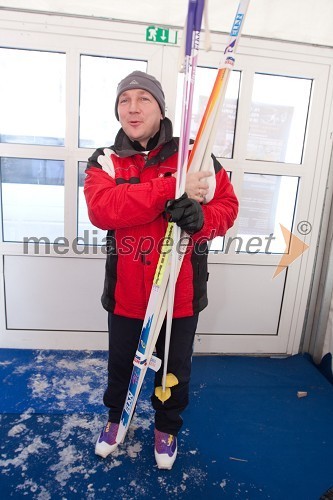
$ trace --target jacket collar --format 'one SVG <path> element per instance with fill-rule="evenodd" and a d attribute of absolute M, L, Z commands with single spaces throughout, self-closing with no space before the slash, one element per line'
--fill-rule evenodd
<path fill-rule="evenodd" d="M 112 148 L 119 157 L 129 157 L 139 153 L 134 147 L 132 142 L 121 128 L 116 136 L 114 145 Z M 154 150 L 165 144 L 171 140 L 173 136 L 173 131 L 172 122 L 168 118 L 164 118 L 161 122 L 159 138 Z"/>

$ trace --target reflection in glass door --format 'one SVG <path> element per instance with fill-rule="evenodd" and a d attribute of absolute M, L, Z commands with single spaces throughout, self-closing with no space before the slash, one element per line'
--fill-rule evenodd
<path fill-rule="evenodd" d="M 247 159 L 256 160 L 302 164 L 303 151 L 312 84 L 312 80 L 308 79 L 287 77 L 278 75 L 261 74 L 255 73 L 254 78 L 249 130 L 247 145 Z"/>
<path fill-rule="evenodd" d="M 299 178 L 291 176 L 265 175 L 266 174 L 245 173 L 243 179 L 243 184 L 242 195 L 239 208 L 237 237 L 241 239 L 243 252 L 250 240 L 254 241 L 256 237 L 260 242 L 270 241 L 269 248 L 265 245 L 260 245 L 258 253 L 264 252 L 269 253 L 283 253 L 287 250 L 284 238 L 280 228 L 280 223 L 291 232 L 292 229 L 296 206 L 297 193 Z"/>

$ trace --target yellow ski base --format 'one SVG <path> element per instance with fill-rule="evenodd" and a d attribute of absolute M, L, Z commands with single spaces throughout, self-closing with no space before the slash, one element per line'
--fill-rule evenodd
<path fill-rule="evenodd" d="M 163 403 L 171 397 L 171 390 L 170 388 L 166 388 L 166 389 L 163 393 L 163 389 L 162 386 L 160 386 L 155 388 L 155 396 Z"/>
<path fill-rule="evenodd" d="M 177 378 L 174 374 L 170 373 L 166 375 L 166 388 L 164 392 L 162 386 L 156 387 L 155 390 L 155 396 L 163 403 L 171 397 L 171 390 L 170 388 L 178 384 L 179 383 Z"/>

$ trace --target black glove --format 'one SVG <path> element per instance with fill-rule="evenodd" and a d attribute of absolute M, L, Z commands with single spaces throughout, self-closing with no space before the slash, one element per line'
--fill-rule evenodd
<path fill-rule="evenodd" d="M 193 199 L 188 198 L 187 194 L 185 192 L 180 198 L 168 201 L 166 208 L 166 212 L 171 216 L 171 221 L 177 223 L 178 226 L 189 234 L 193 234 L 197 232 L 202 228 L 204 221 L 203 211 L 200 203 Z"/>

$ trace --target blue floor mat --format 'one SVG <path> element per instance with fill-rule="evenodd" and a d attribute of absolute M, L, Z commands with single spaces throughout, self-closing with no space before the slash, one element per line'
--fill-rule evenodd
<path fill-rule="evenodd" d="M 184 413 L 184 425 L 179 437 L 179 455 L 172 471 L 159 471 L 155 465 L 153 453 L 153 414 L 149 401 L 152 384 L 152 373 L 148 376 L 143 388 L 135 417 L 126 440 L 113 455 L 104 460 L 94 455 L 94 444 L 107 413 L 101 402 L 106 380 L 107 353 L 99 351 L 42 351 L 2 349 L 0 353 L 0 367 L 2 394 L 0 401 L 1 436 L 0 455 L 1 480 L 0 489 L 3 498 L 56 499 L 165 499 L 171 497 L 201 499 L 231 499 L 316 500 L 333 485 L 333 387 L 307 356 L 299 355 L 284 359 L 246 357 L 194 356 L 190 406 Z M 299 391 L 307 393 L 306 397 L 297 397 Z"/>

